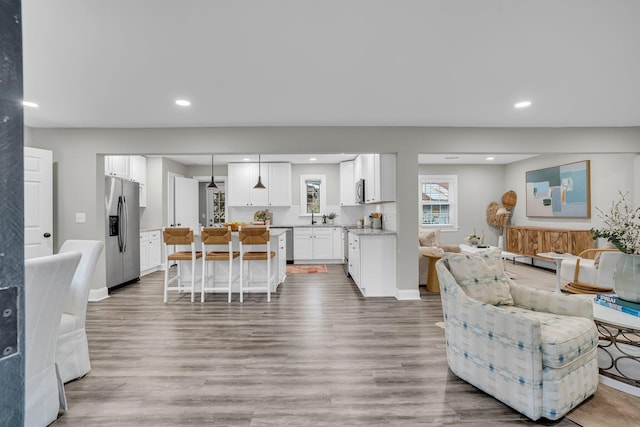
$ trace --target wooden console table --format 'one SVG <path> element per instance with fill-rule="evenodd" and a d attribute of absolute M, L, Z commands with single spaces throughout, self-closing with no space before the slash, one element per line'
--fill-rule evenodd
<path fill-rule="evenodd" d="M 540 259 L 545 259 L 536 255 L 538 253 L 559 252 L 577 255 L 586 249 L 595 248 L 595 243 L 592 232 L 588 230 L 561 229 L 524 226 L 510 226 L 506 228 L 506 251 L 514 253 L 519 256 L 523 256 Z"/>

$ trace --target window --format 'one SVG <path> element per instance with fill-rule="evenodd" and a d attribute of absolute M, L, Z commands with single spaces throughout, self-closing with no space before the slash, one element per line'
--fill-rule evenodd
<path fill-rule="evenodd" d="M 446 228 L 457 228 L 458 224 L 457 215 L 457 208 L 458 204 L 457 193 L 457 175 L 421 175 L 419 178 L 419 215 L 421 227 Z"/>
<path fill-rule="evenodd" d="M 206 187 L 209 183 L 209 177 L 204 177 L 208 181 L 202 181 L 202 177 L 198 177 L 201 179 L 201 183 L 206 201 L 205 205 L 206 215 L 202 212 L 203 216 L 206 216 L 206 223 L 209 228 L 226 222 L 226 178 L 216 178 L 215 182 L 218 188 L 216 189 Z"/>
<path fill-rule="evenodd" d="M 326 188 L 325 183 L 326 179 L 325 175 L 300 175 L 300 197 L 301 215 L 305 216 L 313 214 L 319 214 L 326 211 Z"/>

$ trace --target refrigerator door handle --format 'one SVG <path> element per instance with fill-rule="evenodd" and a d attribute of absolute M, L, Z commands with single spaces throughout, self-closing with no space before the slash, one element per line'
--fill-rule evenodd
<path fill-rule="evenodd" d="M 124 231 L 124 235 L 122 248 L 122 252 L 126 252 L 127 251 L 127 247 L 126 243 L 128 239 L 128 226 L 129 228 L 128 219 L 128 206 L 126 200 L 126 199 L 123 195 L 122 200 L 123 200 L 124 214 L 122 218 L 121 219 L 121 223 L 124 223 L 123 227 Z"/>
<path fill-rule="evenodd" d="M 122 196 L 118 197 L 117 215 L 118 221 L 118 241 L 119 251 L 123 253 L 123 241 L 122 236 L 123 232 L 122 227 L 123 211 L 123 207 Z"/>

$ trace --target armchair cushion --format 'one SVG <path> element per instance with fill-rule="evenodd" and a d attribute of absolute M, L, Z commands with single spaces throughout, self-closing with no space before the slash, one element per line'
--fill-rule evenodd
<path fill-rule="evenodd" d="M 468 296 L 479 301 L 494 305 L 513 305 L 514 301 L 510 293 L 509 280 L 505 274 L 501 256 L 501 250 L 498 248 L 471 254 L 453 253 L 446 253 L 446 261 L 452 274 L 460 286 Z"/>
<path fill-rule="evenodd" d="M 536 311 L 516 306 L 502 308 L 510 314 L 525 317 L 540 323 L 541 329 L 541 339 L 542 361 L 543 366 L 555 368 L 561 368 L 571 363 L 595 348 L 597 341 L 597 332 L 594 322 L 588 318 L 562 315 L 540 311 Z"/>
<path fill-rule="evenodd" d="M 436 247 L 440 245 L 440 229 L 420 229 L 418 238 L 420 246 L 425 246 Z"/>

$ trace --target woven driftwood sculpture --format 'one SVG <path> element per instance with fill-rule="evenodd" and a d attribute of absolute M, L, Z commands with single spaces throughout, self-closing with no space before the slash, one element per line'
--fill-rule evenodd
<path fill-rule="evenodd" d="M 511 214 L 511 211 L 515 206 L 517 199 L 516 193 L 512 190 L 508 190 L 502 197 L 502 205 L 501 205 L 494 201 L 489 204 L 486 211 L 487 221 L 488 224 L 499 229 L 499 234 L 503 235 L 504 228 L 507 224 Z"/>

